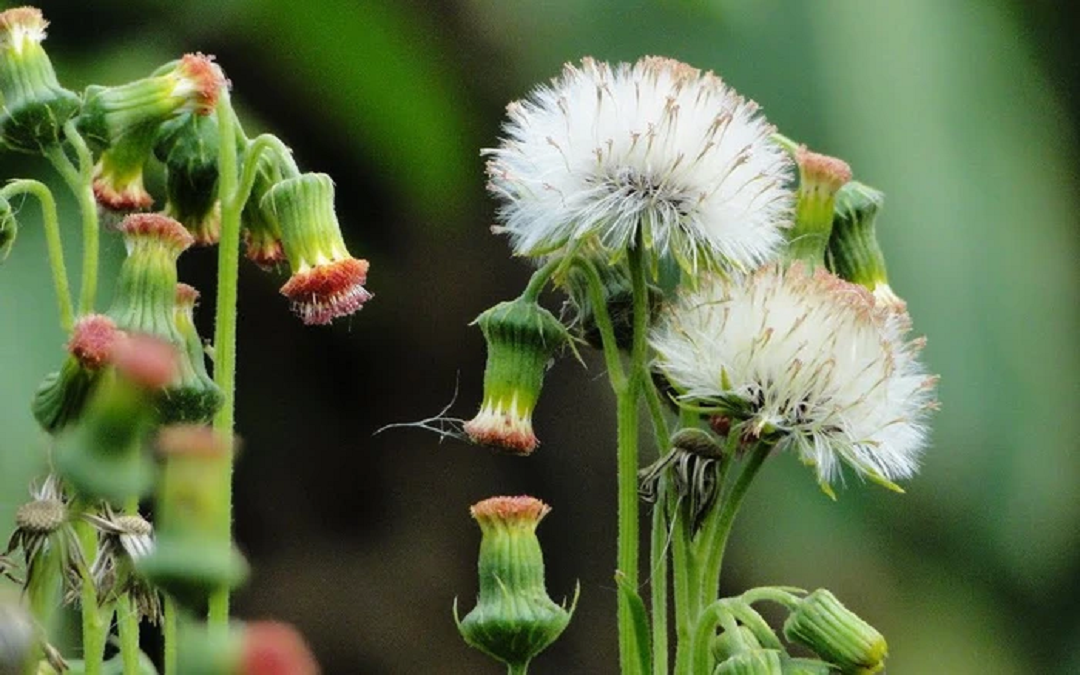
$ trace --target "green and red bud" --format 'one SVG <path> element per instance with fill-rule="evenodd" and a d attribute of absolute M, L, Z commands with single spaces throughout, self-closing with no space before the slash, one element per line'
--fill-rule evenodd
<path fill-rule="evenodd" d="M 847 163 L 839 159 L 810 151 L 804 146 L 800 146 L 793 152 L 800 174 L 794 226 L 788 232 L 789 246 L 786 254 L 789 261 L 802 260 L 811 270 L 823 264 L 833 222 L 834 204 L 837 191 L 851 179 L 851 169 Z"/>
<path fill-rule="evenodd" d="M 261 204 L 263 211 L 275 220 L 280 230 L 283 248 L 293 274 L 280 292 L 290 299 L 293 311 L 308 325 L 322 325 L 360 310 L 373 296 L 364 287 L 369 266 L 366 260 L 353 259 L 345 245 L 334 208 L 334 187 L 331 178 L 325 174 L 308 173 L 276 183 L 264 196 Z"/>
<path fill-rule="evenodd" d="M 551 508 L 531 496 L 489 498 L 474 505 L 470 510 L 482 533 L 478 566 L 480 591 L 476 607 L 458 622 L 458 630 L 469 645 L 512 667 L 523 668 L 538 654 L 555 641 L 568 625 L 573 612 L 551 600 L 545 589 L 543 555 L 536 533 L 537 526 Z"/>
<path fill-rule="evenodd" d="M 80 103 L 78 96 L 60 86 L 48 56 L 42 46 L 48 23 L 36 7 L 19 7 L 0 12 L 0 142 L 9 149 L 30 153 L 41 153 L 45 148 L 57 146 L 63 136 L 63 126 L 78 110 Z"/>
<path fill-rule="evenodd" d="M 220 234 L 220 207 L 217 194 L 218 169 L 217 162 L 219 147 L 218 122 L 216 113 L 205 115 L 187 113 L 167 122 L 158 131 L 154 152 L 166 169 L 166 200 L 165 213 L 179 222 L 194 236 L 196 245 L 211 245 L 218 241 Z"/>
<path fill-rule="evenodd" d="M 182 340 L 179 374 L 178 380 L 170 385 L 165 404 L 171 412 L 165 416 L 172 422 L 209 422 L 220 408 L 224 400 L 222 392 L 207 371 L 205 349 L 194 322 L 194 311 L 200 292 L 186 284 L 177 284 L 176 292 L 175 324 Z"/>
<path fill-rule="evenodd" d="M 259 157 L 252 189 L 241 215 L 242 234 L 245 245 L 245 256 L 265 271 L 274 269 L 285 261 L 281 229 L 273 214 L 267 212 L 262 200 L 274 185 L 285 177 L 277 153 L 262 153 Z"/>
<path fill-rule="evenodd" d="M 806 646 L 845 675 L 865 675 L 882 671 L 888 650 L 885 638 L 875 629 L 847 608 L 830 592 L 824 589 L 818 589 L 801 599 L 785 622 L 783 629 L 785 637 L 790 641 Z"/>
<path fill-rule="evenodd" d="M 514 454 L 528 455 L 540 444 L 532 428 L 532 415 L 540 395 L 547 366 L 554 354 L 571 340 L 567 330 L 553 314 L 532 300 L 520 299 L 501 303 L 483 312 L 474 322 L 480 326 L 487 344 L 487 359 L 484 377 L 484 394 L 480 409 L 475 417 L 464 424 L 464 430 L 473 442 L 498 448 Z"/>
<path fill-rule="evenodd" d="M 232 462 L 232 442 L 207 427 L 195 425 L 178 425 L 161 429 L 157 443 L 163 466 L 156 495 L 156 541 L 153 553 L 135 562 L 137 569 L 153 583 L 188 607 L 200 606 L 215 589 L 237 587 L 247 575 L 247 565 L 232 543 L 229 522 L 228 482 L 232 473 L 222 469 Z"/>
<path fill-rule="evenodd" d="M 859 284 L 871 290 L 878 302 L 903 309 L 905 303 L 889 287 L 884 255 L 878 241 L 876 231 L 876 220 L 884 202 L 884 193 L 857 181 L 852 181 L 839 190 L 836 196 L 832 229 L 826 260 L 829 269 L 844 280 Z"/>

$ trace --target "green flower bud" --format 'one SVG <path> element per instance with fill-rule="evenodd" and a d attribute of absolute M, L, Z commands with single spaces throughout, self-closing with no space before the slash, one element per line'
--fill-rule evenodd
<path fill-rule="evenodd" d="M 308 325 L 329 324 L 333 319 L 349 315 L 361 309 L 373 296 L 364 288 L 369 264 L 366 260 L 353 259 L 343 241 L 334 207 L 334 184 L 326 174 L 308 173 L 276 183 L 264 196 L 261 205 L 264 212 L 274 219 L 280 229 L 284 251 L 293 275 L 280 290 L 290 300 L 293 311 Z"/>
<path fill-rule="evenodd" d="M 12 207 L 8 200 L 0 197 L 0 263 L 4 262 L 7 258 L 15 241 L 18 231 L 18 224 Z"/>
<path fill-rule="evenodd" d="M 465 423 L 464 430 L 473 442 L 499 448 L 518 455 L 529 455 L 539 444 L 532 427 L 532 415 L 540 395 L 546 368 L 553 355 L 570 340 L 567 330 L 554 315 L 533 301 L 521 298 L 500 303 L 482 313 L 473 323 L 480 325 L 487 344 L 487 359 L 484 377 L 484 397 L 479 411 L 473 419 Z"/>
<path fill-rule="evenodd" d="M 742 625 L 738 625 L 738 637 L 727 631 L 722 632 L 713 639 L 712 646 L 712 652 L 717 662 L 721 663 L 733 656 L 744 651 L 761 649 L 761 645 L 751 629 Z"/>
<path fill-rule="evenodd" d="M 784 675 L 829 675 L 837 671 L 828 663 L 816 659 L 796 658 L 786 658 L 782 664 L 782 671 Z"/>
<path fill-rule="evenodd" d="M 835 665 L 842 673 L 849 674 L 875 673 L 882 670 L 887 653 L 887 645 L 885 639 L 879 632 L 848 609 L 828 590 L 818 589 L 801 600 L 784 624 L 784 633 L 789 641 L 796 642 L 810 648 L 823 659 Z"/>
<path fill-rule="evenodd" d="M 714 671 L 714 675 L 783 675 L 782 664 L 782 652 L 776 650 L 755 649 L 739 652 L 720 663 Z"/>
<path fill-rule="evenodd" d="M 40 153 L 42 149 L 59 143 L 64 123 L 75 114 L 81 104 L 78 96 L 60 86 L 48 56 L 41 45 L 46 36 L 47 24 L 38 8 L 20 7 L 0 12 L 0 140 L 5 147 L 21 152 Z"/>
<path fill-rule="evenodd" d="M 876 219 L 884 201 L 883 193 L 857 181 L 852 181 L 840 189 L 836 196 L 833 223 L 826 260 L 829 269 L 843 279 L 863 286 L 869 289 L 879 301 L 889 305 L 903 307 L 903 301 L 897 297 L 888 284 L 885 259 L 876 236 Z"/>
<path fill-rule="evenodd" d="M 483 531 L 478 563 L 480 591 L 477 606 L 458 623 L 458 630 L 469 645 L 514 668 L 524 668 L 533 658 L 556 640 L 569 623 L 573 611 L 550 600 L 545 588 L 543 554 L 535 532 L 540 520 L 551 510 L 545 503 L 531 497 L 494 497 L 475 504 L 470 512 Z"/>
<path fill-rule="evenodd" d="M 209 422 L 222 405 L 224 398 L 220 389 L 207 372 L 204 347 L 194 322 L 194 311 L 199 295 L 197 290 L 187 284 L 177 284 L 176 291 L 175 325 L 184 342 L 179 364 L 179 381 L 167 389 L 167 408 L 172 412 L 166 416 L 170 421 Z"/>
<path fill-rule="evenodd" d="M 296 629 L 287 624 L 269 621 L 260 621 L 232 627 L 227 634 L 206 630 L 204 626 L 191 627 L 181 633 L 178 669 L 179 675 L 319 675 L 318 665 L 303 638 Z"/>
<path fill-rule="evenodd" d="M 88 141 L 101 148 L 108 148 L 130 133 L 144 134 L 148 125 L 156 132 L 157 127 L 172 117 L 187 111 L 206 116 L 214 109 L 221 90 L 226 84 L 223 73 L 210 58 L 200 54 L 187 54 L 181 59 L 158 71 L 153 76 L 115 87 L 90 86 L 85 93 L 83 108 L 78 119 L 78 127 Z"/>
<path fill-rule="evenodd" d="M 179 222 L 194 236 L 197 245 L 209 245 L 217 242 L 220 235 L 220 210 L 217 194 L 218 169 L 217 162 L 219 144 L 217 112 L 207 115 L 185 114 L 167 122 L 159 130 L 154 151 L 166 169 L 166 201 L 165 213 Z"/>
<path fill-rule="evenodd" d="M 156 401 L 160 418 L 163 423 L 208 421 L 221 405 L 222 397 L 219 389 L 207 375 L 199 338 L 188 315 L 194 306 L 196 296 L 186 295 L 186 306 L 181 308 L 178 302 L 176 262 L 180 254 L 193 243 L 191 235 L 175 220 L 159 214 L 134 214 L 126 218 L 119 227 L 125 238 L 129 253 L 120 270 L 116 294 L 108 313 L 122 329 L 156 336 L 173 346 L 180 353 L 176 379 L 157 394 Z"/>
<path fill-rule="evenodd" d="M 231 443 L 206 426 L 178 425 L 162 429 L 158 439 L 158 448 L 164 462 L 156 497 L 156 535 L 154 552 L 136 562 L 136 567 L 145 577 L 188 607 L 199 607 L 214 590 L 224 587 L 235 588 L 246 578 L 247 564 L 232 545 L 228 514 L 227 484 L 231 474 L 222 468 L 233 460 Z"/>
<path fill-rule="evenodd" d="M 91 500 L 99 499 L 118 505 L 144 495 L 153 484 L 153 463 L 142 448 L 156 420 L 151 394 L 174 377 L 175 353 L 171 346 L 148 336 L 139 335 L 120 339 L 112 349 L 112 367 L 104 372 L 79 425 L 70 433 L 60 438 L 54 459 L 57 471 L 78 494 Z"/>
<path fill-rule="evenodd" d="M 241 214 L 241 225 L 246 257 L 264 270 L 274 269 L 285 260 L 281 229 L 276 219 L 263 207 L 263 199 L 272 187 L 283 179 L 282 172 L 277 163 L 277 153 L 262 153 L 259 158 L 255 177 L 250 195 Z"/>
<path fill-rule="evenodd" d="M 158 122 L 152 121 L 134 128 L 116 140 L 101 156 L 94 168 L 92 187 L 97 203 L 108 212 L 123 213 L 149 210 L 155 201 L 144 185 L 144 167 L 149 157 Z"/>
<path fill-rule="evenodd" d="M 842 160 L 810 151 L 804 146 L 799 146 L 794 152 L 800 175 L 794 226 L 788 232 L 789 243 L 787 253 L 788 261 L 803 260 L 811 270 L 823 264 L 832 226 L 835 196 L 838 190 L 851 179 L 851 168 Z"/>
<path fill-rule="evenodd" d="M 111 352 L 116 342 L 122 335 L 111 319 L 102 315 L 89 315 L 79 319 L 75 326 L 67 347 L 69 353 L 59 371 L 49 374 L 39 386 L 31 405 L 32 412 L 42 428 L 54 435 L 79 418 L 104 366 L 111 360 Z"/>

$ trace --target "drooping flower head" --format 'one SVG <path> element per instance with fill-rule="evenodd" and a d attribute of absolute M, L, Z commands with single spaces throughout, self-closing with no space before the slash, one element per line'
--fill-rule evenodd
<path fill-rule="evenodd" d="M 219 145 L 217 113 L 206 115 L 187 113 L 166 122 L 159 128 L 154 147 L 155 156 L 166 166 L 166 198 L 165 213 L 182 224 L 193 236 L 197 245 L 216 244 L 220 236 L 220 207 L 217 194 L 218 169 L 217 158 Z"/>
<path fill-rule="evenodd" d="M 615 258 L 638 241 L 656 256 L 673 256 L 688 271 L 704 267 L 752 268 L 769 259 L 783 239 L 782 230 L 790 220 L 793 197 L 789 188 L 791 160 L 771 138 L 772 128 L 758 113 L 758 105 L 739 96 L 718 77 L 669 58 L 647 57 L 633 64 L 610 65 L 590 59 L 565 67 L 561 76 L 509 107 L 501 147 L 489 150 L 489 189 L 502 200 L 499 231 L 508 232 L 517 255 L 536 256 L 564 250 L 579 242 L 595 241 Z"/>
<path fill-rule="evenodd" d="M 58 143 L 64 123 L 78 110 L 80 101 L 76 95 L 60 86 L 49 58 L 42 45 L 48 24 L 39 9 L 32 7 L 17 7 L 0 12 L 0 146 L 21 152 L 38 153 L 47 147 Z"/>
<path fill-rule="evenodd" d="M 869 288 L 879 302 L 904 307 L 904 301 L 898 297 L 889 285 L 884 255 L 877 240 L 876 227 L 877 216 L 884 203 L 884 193 L 857 181 L 852 181 L 839 190 L 836 196 L 832 232 L 830 236 L 826 258 L 828 268 L 843 279 Z"/>
<path fill-rule="evenodd" d="M 651 337 L 657 354 L 655 365 L 686 402 L 727 417 L 749 435 L 774 439 L 780 449 L 790 448 L 815 469 L 823 488 L 839 476 L 842 461 L 861 475 L 884 484 L 913 475 L 926 439 L 924 421 L 928 409 L 934 406 L 932 391 L 936 378 L 927 376 L 916 358 L 924 341 L 905 338 L 911 321 L 903 310 L 879 304 L 865 288 L 844 281 L 822 269 L 811 275 L 800 262 L 787 269 L 770 265 L 745 278 L 707 278 L 695 289 L 686 289 Z"/>

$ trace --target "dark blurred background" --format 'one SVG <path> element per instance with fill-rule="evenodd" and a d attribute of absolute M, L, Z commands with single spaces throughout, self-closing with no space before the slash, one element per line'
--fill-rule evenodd
<path fill-rule="evenodd" d="M 770 461 L 738 522 L 723 585 L 727 594 L 764 584 L 826 585 L 883 631 L 891 644 L 891 674 L 1080 673 L 1080 493 L 1077 186 L 1078 46 L 1067 3 L 1024 0 L 909 0 L 895 3 L 666 0 L 509 2 L 493 0 L 115 1 L 39 3 L 52 25 L 46 46 L 66 86 L 125 83 L 188 50 L 216 54 L 234 84 L 234 97 L 249 132 L 272 130 L 292 146 L 302 167 L 334 176 L 340 217 L 352 252 L 373 262 L 368 286 L 377 296 L 363 312 L 328 329 L 303 328 L 277 291 L 284 279 L 241 265 L 238 431 L 246 443 L 236 471 L 236 534 L 255 572 L 234 603 L 239 617 L 292 620 L 307 635 L 327 674 L 497 673 L 499 668 L 460 642 L 449 611 L 455 595 L 468 610 L 476 593 L 475 556 L 479 535 L 466 507 L 489 495 L 531 493 L 555 507 L 541 529 L 552 596 L 568 595 L 580 578 L 583 598 L 569 630 L 535 665 L 536 672 L 615 673 L 614 416 L 601 360 L 588 353 L 586 369 L 566 359 L 552 369 L 534 421 L 543 445 L 529 460 L 508 458 L 412 429 L 373 434 L 381 425 L 431 416 L 458 393 L 455 416 L 471 417 L 480 398 L 485 344 L 468 324 L 484 307 L 517 294 L 530 273 L 488 229 L 493 217 L 478 150 L 496 144 L 504 105 L 584 54 L 615 61 L 662 53 L 714 71 L 761 106 L 784 133 L 851 162 L 856 175 L 889 195 L 880 227 L 894 287 L 908 301 L 917 331 L 930 337 L 925 359 L 942 377 L 933 446 L 904 497 L 851 480 L 834 504 L 819 492 L 810 474 L 790 456 Z M 29 207 L 13 254 L 0 272 L 0 522 L 10 522 L 30 476 L 41 473 L 45 443 L 29 414 L 28 399 L 43 375 L 59 365 L 63 350 L 36 207 Z M 195 249 L 181 260 L 181 277 L 204 291 L 200 323 L 210 333 L 215 252 Z M 77 216 L 60 186 L 71 278 L 78 279 Z M 41 162 L 4 154 L 0 176 L 50 176 Z M 123 244 L 105 235 L 104 304 Z"/>

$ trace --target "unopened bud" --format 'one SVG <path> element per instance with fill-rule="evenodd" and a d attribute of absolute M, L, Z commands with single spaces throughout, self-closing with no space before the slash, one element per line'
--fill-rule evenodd
<path fill-rule="evenodd" d="M 712 643 L 712 651 L 716 661 L 720 663 L 737 654 L 744 651 L 761 649 L 760 643 L 751 629 L 742 625 L 738 625 L 738 635 L 733 634 L 726 630 L 715 637 Z"/>
<path fill-rule="evenodd" d="M 824 660 L 836 666 L 842 673 L 851 674 L 876 673 L 882 670 L 887 653 L 887 644 L 884 637 L 879 632 L 848 609 L 830 592 L 824 589 L 818 589 L 801 599 L 784 624 L 784 633 L 788 640 L 808 647 Z"/>
<path fill-rule="evenodd" d="M 794 155 L 799 168 L 800 179 L 796 206 L 795 223 L 788 233 L 789 244 L 787 254 L 789 260 L 801 260 L 812 269 L 823 264 L 832 226 L 835 196 L 838 190 L 851 179 L 851 170 L 847 163 L 839 159 L 810 151 L 804 146 L 799 146 Z"/>
<path fill-rule="evenodd" d="M 136 562 L 136 566 L 148 579 L 188 607 L 198 607 L 216 589 L 237 587 L 246 577 L 247 565 L 232 543 L 229 524 L 228 483 L 231 477 L 225 466 L 232 462 L 232 442 L 208 428 L 189 424 L 163 428 L 156 443 L 164 465 L 156 497 L 156 539 L 154 553 Z"/>
<path fill-rule="evenodd" d="M 782 669 L 783 675 L 831 675 L 837 671 L 829 663 L 814 659 L 802 658 L 786 658 L 782 664 Z"/>
<path fill-rule="evenodd" d="M 469 645 L 512 667 L 523 668 L 538 654 L 555 641 L 567 626 L 573 613 L 573 606 L 568 610 L 552 601 L 545 590 L 543 554 L 535 532 L 540 520 L 551 510 L 545 503 L 531 497 L 494 497 L 478 503 L 471 508 L 471 514 L 481 528 L 482 536 L 478 563 L 480 591 L 476 607 L 458 623 L 458 630 Z"/>
<path fill-rule="evenodd" d="M 308 325 L 322 325 L 360 310 L 373 296 L 364 287 L 369 266 L 366 260 L 353 259 L 345 245 L 334 208 L 334 188 L 332 180 L 325 174 L 308 173 L 276 183 L 262 199 L 262 209 L 275 219 L 280 229 L 285 254 L 291 267 L 292 275 L 280 292 L 290 300 L 293 311 Z"/>
<path fill-rule="evenodd" d="M 209 115 L 185 114 L 164 124 L 158 132 L 154 153 L 166 168 L 166 214 L 180 222 L 193 236 L 197 245 L 209 245 L 217 242 L 220 235 L 220 209 L 217 195 L 219 138 L 216 112 Z"/>
<path fill-rule="evenodd" d="M 826 261 L 829 269 L 842 279 L 859 284 L 871 290 L 878 302 L 891 306 L 902 308 L 904 303 L 889 286 L 884 255 L 878 241 L 876 231 L 876 220 L 885 200 L 883 193 L 857 181 L 851 181 L 837 192 L 833 224 Z"/>
<path fill-rule="evenodd" d="M 246 257 L 264 270 L 273 269 L 285 261 L 285 254 L 282 242 L 281 228 L 273 214 L 267 212 L 262 200 L 272 187 L 283 178 L 277 153 L 263 153 L 259 156 L 255 177 L 250 195 L 241 215 L 241 223 Z"/>
<path fill-rule="evenodd" d="M 317 675 L 320 671 L 315 659 L 300 633 L 291 625 L 270 621 L 260 621 L 232 627 L 227 634 L 206 631 L 204 627 L 191 627 L 181 634 L 180 660 L 178 666 L 179 675 Z"/>
<path fill-rule="evenodd" d="M 175 324 L 183 341 L 179 363 L 180 367 L 178 380 L 169 387 L 163 406 L 169 410 L 165 416 L 170 422 L 209 422 L 222 404 L 224 399 L 222 392 L 207 371 L 205 349 L 194 322 L 194 311 L 199 295 L 197 290 L 186 284 L 178 284 L 176 294 Z"/>
<path fill-rule="evenodd" d="M 0 112 L 0 140 L 8 149 L 37 154 L 61 141 L 63 124 L 76 113 L 80 104 L 78 96 L 60 86 L 48 56 L 42 46 L 48 24 L 38 8 L 20 7 L 0 12 Z"/>
<path fill-rule="evenodd" d="M 755 649 L 740 652 L 728 658 L 717 666 L 713 675 L 783 675 L 782 660 L 783 653 L 777 650 Z"/>
<path fill-rule="evenodd" d="M 532 300 L 520 299 L 500 303 L 482 313 L 474 322 L 480 326 L 487 344 L 487 359 L 485 368 L 483 400 L 478 414 L 463 427 L 473 442 L 499 448 L 514 454 L 528 455 L 540 444 L 532 428 L 532 415 L 540 395 L 547 366 L 553 355 L 571 340 L 567 331 L 555 316 Z"/>

